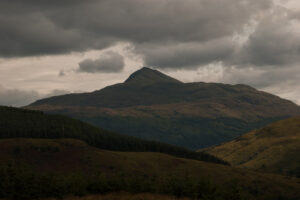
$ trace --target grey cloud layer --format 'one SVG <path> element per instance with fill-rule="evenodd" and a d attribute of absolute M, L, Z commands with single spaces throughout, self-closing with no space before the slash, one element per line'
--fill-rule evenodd
<path fill-rule="evenodd" d="M 150 66 L 154 66 L 160 68 L 180 68 L 184 67 L 193 69 L 199 67 L 199 65 L 205 65 L 214 62 L 222 61 L 228 58 L 234 53 L 235 47 L 233 43 L 230 39 L 226 38 L 221 38 L 221 39 L 198 43 L 183 43 L 161 44 L 148 44 L 136 45 L 136 52 L 142 54 L 145 63 Z"/>
<path fill-rule="evenodd" d="M 77 71 L 79 72 L 96 73 L 100 72 L 107 73 L 121 72 L 124 68 L 124 64 L 125 65 L 123 56 L 115 52 L 108 52 L 103 56 L 102 56 L 98 59 L 94 60 L 90 59 L 86 59 L 80 62 L 79 64 L 79 68 Z"/>
<path fill-rule="evenodd" d="M 293 27 L 295 22 L 299 24 L 300 16 L 298 12 L 277 7 L 272 0 L 183 0 L 87 0 L 83 1 L 77 0 L 55 0 L 51 1 L 41 0 L 1 0 L 0 5 L 0 57 L 11 57 L 67 53 L 77 51 L 82 52 L 92 49 L 102 49 L 124 41 L 131 43 L 134 47 L 135 52 L 143 57 L 145 64 L 159 68 L 168 68 L 172 69 L 185 68 L 194 68 L 214 62 L 222 62 L 226 65 L 235 65 L 239 67 L 259 66 L 273 66 L 290 65 L 299 62 L 300 54 L 300 35 L 298 29 Z M 240 45 L 234 38 L 238 35 L 245 35 L 245 27 L 253 24 L 257 24 L 249 37 L 244 44 Z M 93 61 L 89 60 L 82 64 L 91 65 Z"/>
<path fill-rule="evenodd" d="M 259 22 L 254 32 L 250 36 L 248 40 L 237 53 L 236 57 L 233 59 L 236 59 L 237 63 L 233 63 L 242 66 L 265 66 L 282 67 L 291 65 L 299 63 L 300 59 L 300 34 L 299 30 L 300 26 L 300 19 L 294 18 L 294 13 L 284 10 L 276 10 L 270 14 L 264 17 L 264 19 Z M 298 26 L 294 25 L 297 24 Z"/>
<path fill-rule="evenodd" d="M 173 47 L 179 44 L 193 54 L 199 49 L 192 46 L 190 51 L 187 44 L 195 43 L 199 46 L 204 45 L 211 40 L 220 40 L 242 31 L 244 25 L 259 13 L 272 6 L 271 0 L 262 0 L 258 1 L 248 0 L 200 0 L 142 0 L 88 0 L 82 1 L 58 0 L 54 1 L 34 0 L 25 1 L 19 0 L 1 0 L 0 5 L 0 56 L 21 56 L 64 53 L 75 51 L 84 51 L 88 49 L 98 49 L 105 48 L 117 42 L 128 41 L 141 47 L 145 42 L 146 44 L 139 53 L 143 53 L 148 44 L 161 46 L 167 41 L 174 52 L 181 52 L 183 47 L 179 50 Z M 151 52 L 147 56 L 146 62 L 151 63 Z M 209 48 L 217 48 L 217 43 L 214 46 Z M 154 56 L 154 63 L 158 59 Z M 204 63 L 209 61 L 198 61 Z M 210 58 L 213 62 L 214 57 Z"/>

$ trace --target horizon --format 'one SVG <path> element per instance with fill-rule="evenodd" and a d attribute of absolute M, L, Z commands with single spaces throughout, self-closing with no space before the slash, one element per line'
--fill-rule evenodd
<path fill-rule="evenodd" d="M 232 85 L 230 86 L 242 85 L 249 86 L 249 85 L 237 83 L 237 84 L 224 83 L 208 82 L 182 82 L 179 80 L 164 73 L 159 70 L 155 69 L 156 68 L 146 67 L 141 67 L 141 68 L 135 71 L 131 74 L 124 80 L 120 82 L 114 83 L 115 84 L 105 86 L 102 88 L 90 91 L 80 91 L 67 93 L 59 94 L 51 96 L 47 96 L 43 98 L 39 99 L 35 100 L 37 101 L 30 102 L 30 104 L 24 105 L 25 106 L 29 105 L 43 99 L 45 99 L 58 96 L 70 94 L 79 94 L 90 93 L 101 90 L 109 86 L 111 86 L 117 84 L 122 84 L 127 82 L 134 73 L 141 71 L 145 69 L 149 69 L 156 72 L 166 75 L 166 76 L 179 81 L 184 84 L 189 83 L 206 83 L 217 84 Z M 298 104 L 292 101 L 294 103 L 297 105 L 299 105 Z M 257 89 L 259 92 L 260 90 Z M 23 106 L 19 106 L 22 107 L 24 107 Z M 252 87 L 251 85 L 250 87 Z M 257 88 L 253 88 L 255 89 Z M 289 100 L 288 98 L 287 100 Z"/>
<path fill-rule="evenodd" d="M 294 102 L 300 106 L 300 16 L 300 3 L 296 0 L 282 1 L 278 0 L 246 1 L 229 0 L 224 2 L 202 0 L 202 1 L 191 0 L 187 2 L 172 0 L 155 1 L 145 0 L 142 4 L 137 1 L 92 1 L 76 2 L 63 1 L 46 3 L 37 1 L 30 1 L 25 4 L 18 0 L 13 2 L 6 0 L 0 2 L 1 17 L 0 26 L 2 35 L 0 53 L 0 105 L 19 106 L 24 106 L 39 99 L 63 94 L 87 92 L 98 90 L 110 85 L 123 82 L 132 73 L 144 66 L 152 68 L 185 83 L 190 82 L 202 82 L 232 84 L 244 84 Z"/>

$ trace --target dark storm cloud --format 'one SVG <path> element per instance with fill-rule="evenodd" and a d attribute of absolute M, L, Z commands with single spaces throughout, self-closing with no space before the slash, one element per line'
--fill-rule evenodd
<path fill-rule="evenodd" d="M 113 73 L 120 72 L 124 69 L 124 65 L 125 65 L 123 56 L 115 52 L 108 52 L 103 56 L 102 56 L 98 59 L 94 60 L 90 59 L 86 59 L 80 62 L 79 65 L 79 69 L 77 70 L 78 72 L 97 73 Z"/>
<path fill-rule="evenodd" d="M 87 0 L 83 1 L 59 0 L 54 1 L 38 0 L 14 0 L 1 0 L 0 5 L 0 55 L 6 57 L 64 53 L 75 51 L 84 51 L 90 49 L 102 49 L 121 41 L 128 41 L 135 45 L 141 45 L 145 43 L 158 44 L 158 47 L 167 41 L 175 44 L 204 43 L 230 36 L 241 31 L 244 25 L 258 13 L 272 6 L 271 0 L 254 1 L 250 0 L 229 0 L 225 1 L 221 0 L 142 0 Z M 150 55 L 146 55 L 146 61 L 155 63 L 156 57 L 152 60 Z M 203 56 L 207 60 L 194 62 L 205 63 L 215 59 L 212 55 L 210 60 Z M 186 52 L 195 53 L 186 46 Z M 191 49 L 196 49 L 192 45 Z"/>
<path fill-rule="evenodd" d="M 24 56 L 37 55 L 54 54 L 65 53 L 73 51 L 82 51 L 95 48 L 105 48 L 114 42 L 107 38 L 96 38 L 92 35 L 84 32 L 84 30 L 78 30 L 70 28 L 63 28 L 42 13 L 37 12 L 35 13 L 27 13 L 23 15 L 4 16 L 0 13 L 0 55 L 5 57 Z"/>
<path fill-rule="evenodd" d="M 299 12 L 294 12 L 276 7 L 272 0 L 262 0 L 258 1 L 248 0 L 122 0 L 55 0 L 51 1 L 45 0 L 1 0 L 0 5 L 0 57 L 11 57 L 67 53 L 77 51 L 81 52 L 92 49 L 102 49 L 124 41 L 132 44 L 136 53 L 142 56 L 146 65 L 155 67 L 176 69 L 183 68 L 193 68 L 220 61 L 228 65 L 235 65 L 239 67 L 260 66 L 276 66 L 293 64 L 299 61 L 300 38 L 298 32 L 292 28 L 294 21 L 299 21 Z M 236 35 L 244 35 L 245 26 L 254 22 L 258 24 L 254 29 L 248 40 L 242 46 L 232 39 Z"/>

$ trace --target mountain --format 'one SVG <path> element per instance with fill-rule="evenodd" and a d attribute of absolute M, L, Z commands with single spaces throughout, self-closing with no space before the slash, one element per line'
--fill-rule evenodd
<path fill-rule="evenodd" d="M 219 144 L 225 141 L 228 141 L 249 131 L 263 126 L 271 122 L 293 116 L 300 115 L 300 107 L 289 101 L 265 92 L 259 91 L 247 85 L 233 85 L 214 83 L 183 83 L 164 74 L 156 70 L 147 68 L 143 68 L 132 74 L 124 83 L 116 84 L 91 93 L 71 94 L 53 97 L 36 101 L 36 102 L 26 107 L 27 109 L 42 110 L 46 112 L 67 115 L 106 129 L 128 135 L 146 139 L 160 141 L 193 149 L 197 149 Z"/>
<path fill-rule="evenodd" d="M 143 85 L 160 82 L 167 83 L 167 82 L 172 83 L 181 83 L 181 82 L 160 72 L 156 70 L 151 69 L 146 67 L 143 67 L 143 68 L 137 71 L 130 75 L 128 79 L 124 82 L 126 83 L 129 84 L 145 84 Z"/>
<path fill-rule="evenodd" d="M 114 194 L 121 191 L 133 194 L 145 193 L 173 195 L 179 197 L 188 197 L 192 199 L 223 200 L 233 199 L 254 200 L 272 200 L 276 199 L 293 200 L 300 199 L 300 189 L 299 179 L 285 177 L 277 175 L 259 173 L 227 166 L 176 157 L 160 153 L 146 152 L 126 152 L 110 151 L 91 147 L 82 141 L 71 139 L 0 139 L 0 198 L 9 199 L 38 199 L 51 197 L 62 198 L 66 196 L 83 196 L 91 194 Z"/>
<path fill-rule="evenodd" d="M 38 111 L 32 111 L 21 109 L 0 106 L 0 139 L 13 138 L 42 138 L 46 139 L 61 138 L 70 138 L 82 140 L 92 146 L 103 149 L 110 150 L 126 151 L 145 152 L 160 152 L 180 157 L 200 160 L 225 164 L 227 164 L 217 158 L 206 153 L 199 153 L 171 145 L 153 141 L 147 141 L 106 131 L 80 121 L 63 116 L 55 115 L 48 115 Z"/>
<path fill-rule="evenodd" d="M 263 128 L 256 130 L 250 132 L 232 141 L 207 149 L 206 151 L 229 162 L 234 166 L 263 171 L 264 172 L 281 173 L 287 175 L 297 176 L 300 177 L 300 159 L 299 155 L 300 149 L 300 117 L 294 117 L 288 119 L 279 121 L 268 125 Z"/>

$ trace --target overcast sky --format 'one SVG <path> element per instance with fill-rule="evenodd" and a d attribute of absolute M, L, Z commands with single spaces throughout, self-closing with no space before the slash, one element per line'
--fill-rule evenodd
<path fill-rule="evenodd" d="M 144 66 L 155 68 L 184 82 L 200 81 L 209 82 L 218 82 L 234 84 L 241 83 L 250 85 L 258 89 L 270 92 L 300 104 L 300 0 L 294 0 L 110 0 L 0 0 L 0 105 L 22 106 L 43 97 L 73 92 L 91 91 L 99 89 L 108 85 L 124 81 L 132 72 Z"/>

